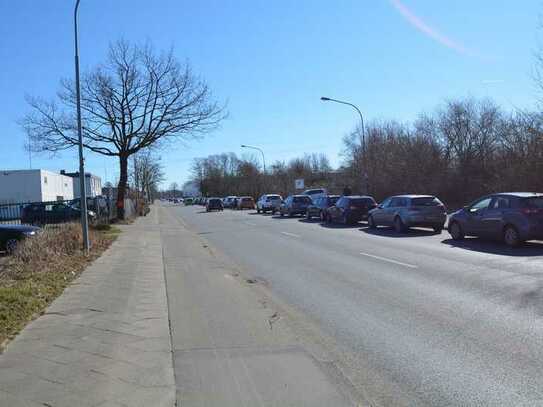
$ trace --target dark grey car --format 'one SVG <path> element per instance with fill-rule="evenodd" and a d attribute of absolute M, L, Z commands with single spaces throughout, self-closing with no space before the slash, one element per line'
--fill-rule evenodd
<path fill-rule="evenodd" d="M 511 247 L 517 246 L 528 240 L 543 239 L 543 193 L 530 193 L 502 193 L 485 196 L 451 215 L 448 229 L 453 239 L 460 240 L 467 236 L 474 236 L 503 241 Z"/>
<path fill-rule="evenodd" d="M 370 211 L 368 218 L 368 224 L 371 229 L 381 225 L 386 226 L 393 226 L 398 233 L 404 232 L 410 227 L 428 227 L 433 228 L 436 233 L 440 233 L 444 227 L 447 217 L 445 205 L 437 197 L 430 195 L 399 195 L 387 198 L 376 208 Z"/>

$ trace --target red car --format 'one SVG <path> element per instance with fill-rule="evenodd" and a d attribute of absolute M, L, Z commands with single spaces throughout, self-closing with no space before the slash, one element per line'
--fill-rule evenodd
<path fill-rule="evenodd" d="M 249 209 L 255 209 L 255 202 L 253 198 L 248 196 L 245 196 L 238 198 L 237 204 L 237 208 L 238 210 Z"/>

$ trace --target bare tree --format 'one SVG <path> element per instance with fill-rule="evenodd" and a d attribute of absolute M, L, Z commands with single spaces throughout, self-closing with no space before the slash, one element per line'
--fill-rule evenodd
<path fill-rule="evenodd" d="M 81 83 L 81 103 L 83 127 L 83 144 L 86 149 L 99 154 L 118 157 L 120 170 L 117 200 L 120 218 L 124 217 L 124 201 L 128 179 L 128 158 L 144 149 L 160 146 L 170 139 L 187 140 L 201 135 L 215 128 L 225 116 L 224 108 L 213 101 L 208 85 L 193 74 L 188 64 L 180 64 L 171 52 L 158 54 L 149 46 L 131 45 L 123 40 L 111 45 L 106 63 L 83 75 Z M 78 145 L 75 113 L 76 95 L 73 81 L 64 79 L 61 84 L 57 102 L 33 97 L 28 98 L 31 110 L 22 120 L 22 124 L 28 135 L 34 151 L 55 153 Z"/>
<path fill-rule="evenodd" d="M 158 191 L 159 184 L 164 180 L 164 174 L 161 162 L 159 157 L 155 157 L 150 150 L 143 150 L 133 155 L 131 173 L 132 182 L 135 189 L 139 192 L 140 196 L 148 201 L 152 201 L 155 197 Z"/>

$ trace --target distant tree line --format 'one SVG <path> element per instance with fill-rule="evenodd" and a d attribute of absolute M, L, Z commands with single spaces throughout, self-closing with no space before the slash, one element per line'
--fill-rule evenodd
<path fill-rule="evenodd" d="M 467 99 L 448 101 L 429 114 L 422 114 L 412 123 L 401 123 L 393 120 L 372 122 L 366 129 L 364 147 L 360 128 L 343 139 L 342 165 L 334 170 L 325 155 L 310 154 L 284 162 L 275 162 L 266 175 L 254 159 L 241 159 L 233 153 L 214 155 L 193 160 L 192 177 L 198 184 L 203 195 L 209 196 L 242 195 L 257 196 L 265 192 L 286 194 L 294 192 L 294 178 L 305 178 L 306 187 L 318 186 L 327 187 L 331 192 L 339 193 L 348 185 L 354 193 L 369 193 L 379 200 L 391 194 L 412 193 L 436 194 L 450 206 L 459 206 L 483 194 L 499 191 L 543 191 L 543 130 L 541 114 L 533 112 L 506 112 L 491 100 Z"/>

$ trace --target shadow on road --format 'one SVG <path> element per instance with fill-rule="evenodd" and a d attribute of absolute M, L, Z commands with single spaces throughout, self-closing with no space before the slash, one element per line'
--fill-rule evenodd
<path fill-rule="evenodd" d="M 285 220 L 293 220 L 297 219 L 300 220 L 300 216 L 302 215 L 294 215 L 291 217 L 290 217 L 287 215 L 281 216 L 278 214 L 272 216 L 273 219 Z"/>
<path fill-rule="evenodd" d="M 416 237 L 433 236 L 438 234 L 432 230 L 415 228 L 409 228 L 406 232 L 400 233 L 396 232 L 393 228 L 386 227 L 382 227 L 374 229 L 370 229 L 369 227 L 359 229 L 366 233 L 371 235 L 387 237 L 396 238 L 403 238 Z"/>
<path fill-rule="evenodd" d="M 320 219 L 315 217 L 315 218 L 308 219 L 305 217 L 301 219 L 299 219 L 299 222 L 306 223 L 318 223 L 322 221 Z"/>
<path fill-rule="evenodd" d="M 358 228 L 362 225 L 360 223 L 348 224 L 337 223 L 333 223 L 321 222 L 320 225 L 321 227 L 331 229 L 349 229 Z"/>
<path fill-rule="evenodd" d="M 466 239 L 458 241 L 451 239 L 443 240 L 441 243 L 457 248 L 491 254 L 518 257 L 526 257 L 543 256 L 543 243 L 539 242 L 528 242 L 517 248 L 511 248 L 500 242 L 492 241 L 476 238 L 466 238 Z"/>

